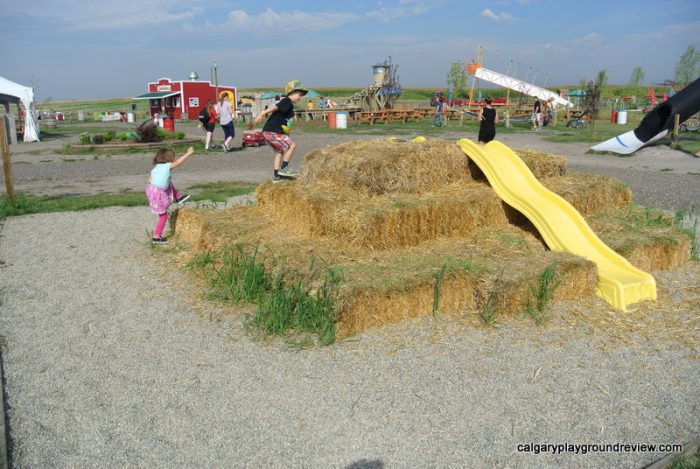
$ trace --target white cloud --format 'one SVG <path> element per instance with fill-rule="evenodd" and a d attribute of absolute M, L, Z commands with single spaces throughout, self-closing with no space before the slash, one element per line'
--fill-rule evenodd
<path fill-rule="evenodd" d="M 366 16 L 368 17 L 381 20 L 388 20 L 408 16 L 419 16 L 445 3 L 446 0 L 398 0 L 399 7 L 389 7 L 383 6 L 375 10 L 367 11 Z"/>
<path fill-rule="evenodd" d="M 513 21 L 517 19 L 511 14 L 506 12 L 496 13 L 487 8 L 481 12 L 481 16 L 494 21 L 501 22 L 508 22 Z"/>
<path fill-rule="evenodd" d="M 593 32 L 584 36 L 575 38 L 571 40 L 571 43 L 575 45 L 592 45 L 601 43 L 603 37 L 599 33 Z"/>
<path fill-rule="evenodd" d="M 270 32 L 295 33 L 315 32 L 335 28 L 347 23 L 358 20 L 361 16 L 350 13 L 310 13 L 302 11 L 275 11 L 269 8 L 256 15 L 252 15 L 243 10 L 234 10 L 230 12 L 226 21 L 223 26 L 228 29 L 239 32 L 249 32 L 265 34 Z"/>
<path fill-rule="evenodd" d="M 697 38 L 697 31 L 700 30 L 700 21 L 695 21 L 695 22 L 680 24 L 672 24 L 656 31 L 652 31 L 647 33 L 637 33 L 628 35 L 628 38 L 639 41 L 652 40 L 658 40 L 667 39 L 673 37 L 677 38 L 687 36 L 688 39 Z"/>

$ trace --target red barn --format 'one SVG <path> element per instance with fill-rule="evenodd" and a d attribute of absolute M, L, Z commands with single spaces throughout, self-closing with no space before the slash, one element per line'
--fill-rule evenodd
<path fill-rule="evenodd" d="M 197 74 L 192 74 L 189 80 L 172 81 L 168 78 L 162 78 L 155 82 L 147 83 L 148 93 L 133 98 L 136 99 L 149 99 L 150 114 L 161 113 L 170 115 L 177 119 L 196 120 L 200 110 L 209 99 L 216 101 L 216 88 L 208 81 L 197 81 Z M 235 112 L 237 101 L 237 91 L 235 87 L 218 85 L 219 93 L 226 91 L 232 92 L 234 97 L 232 105 Z"/>

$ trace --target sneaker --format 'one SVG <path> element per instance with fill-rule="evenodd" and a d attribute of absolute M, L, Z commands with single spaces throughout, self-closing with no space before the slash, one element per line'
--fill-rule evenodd
<path fill-rule="evenodd" d="M 281 174 L 281 170 L 279 173 L 278 171 L 278 175 L 273 175 L 272 180 L 273 183 L 277 183 L 279 182 L 292 180 L 295 178 Z"/>
<path fill-rule="evenodd" d="M 165 244 L 168 242 L 166 238 L 160 237 L 155 237 L 153 238 L 152 239 L 152 244 L 156 245 L 160 245 Z"/>
<path fill-rule="evenodd" d="M 288 168 L 278 170 L 278 174 L 281 176 L 291 178 L 295 178 L 298 174 L 298 173 L 292 170 L 290 169 L 292 168 L 286 167 Z"/>
<path fill-rule="evenodd" d="M 187 195 L 181 195 L 180 198 L 176 199 L 177 204 L 181 204 L 188 200 L 190 198 L 190 194 L 185 194 Z"/>
<path fill-rule="evenodd" d="M 230 150 L 227 144 L 224 143 L 223 146 L 224 152 L 229 152 Z"/>

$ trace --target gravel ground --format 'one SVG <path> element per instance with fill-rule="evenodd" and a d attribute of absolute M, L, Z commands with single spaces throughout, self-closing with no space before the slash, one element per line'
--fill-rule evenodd
<path fill-rule="evenodd" d="M 531 443 L 686 443 L 697 437 L 700 422 L 698 349 L 641 340 L 634 346 L 613 346 L 612 336 L 553 325 L 541 330 L 529 323 L 492 328 L 460 326 L 460 321 L 423 320 L 366 333 L 323 349 L 297 350 L 280 341 L 256 342 L 243 333 L 241 315 L 195 307 L 187 277 L 162 266 L 164 259 L 147 246 L 145 231 L 154 222 L 146 208 L 112 208 L 79 213 L 43 214 L 6 219 L 0 242 L 0 282 L 5 303 L 0 306 L 0 325 L 7 342 L 4 357 L 14 464 L 18 467 L 401 467 L 641 467 L 664 455 L 659 453 L 526 454 L 517 452 L 517 445 Z M 700 279 L 700 269 L 696 264 L 683 271 L 658 276 L 660 284 L 681 280 Z M 556 306 L 554 314 L 565 314 L 566 304 Z"/>

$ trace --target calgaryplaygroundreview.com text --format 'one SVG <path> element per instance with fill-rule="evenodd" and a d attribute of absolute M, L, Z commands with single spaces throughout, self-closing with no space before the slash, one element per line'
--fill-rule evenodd
<path fill-rule="evenodd" d="M 580 444 L 562 443 L 558 444 L 538 443 L 517 444 L 517 451 L 520 452 L 537 454 L 556 454 L 571 453 L 584 455 L 589 453 L 604 452 L 650 452 L 673 453 L 679 453 L 683 452 L 683 444 L 633 444 L 625 443 L 603 444 Z"/>

